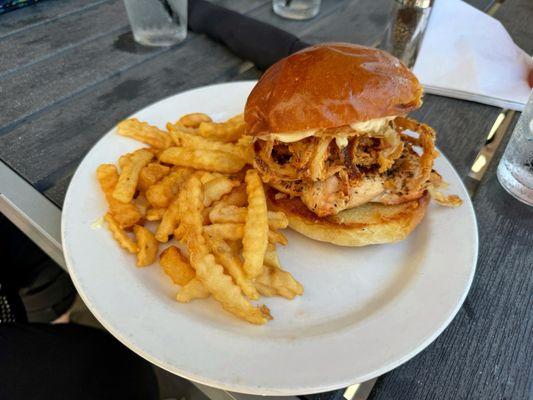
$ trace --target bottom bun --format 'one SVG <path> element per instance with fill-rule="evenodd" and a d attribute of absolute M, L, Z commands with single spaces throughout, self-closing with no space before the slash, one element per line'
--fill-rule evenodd
<path fill-rule="evenodd" d="M 385 205 L 377 203 L 369 203 L 351 209 L 345 210 L 334 216 L 319 217 L 308 209 L 299 198 L 275 198 L 278 193 L 275 189 L 270 188 L 266 191 L 271 208 L 286 213 L 289 220 L 289 226 L 296 231 L 313 239 L 343 246 L 360 246 L 396 242 L 404 239 L 410 234 L 423 218 L 426 212 L 430 198 L 427 192 L 419 199 L 396 205 Z"/>

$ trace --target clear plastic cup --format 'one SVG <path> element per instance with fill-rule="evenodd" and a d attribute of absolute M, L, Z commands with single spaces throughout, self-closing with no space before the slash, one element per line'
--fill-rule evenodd
<path fill-rule="evenodd" d="M 169 46 L 180 42 L 184 40 L 187 34 L 187 0 L 124 0 L 125 6 L 135 41 L 143 45 L 152 46 Z"/>

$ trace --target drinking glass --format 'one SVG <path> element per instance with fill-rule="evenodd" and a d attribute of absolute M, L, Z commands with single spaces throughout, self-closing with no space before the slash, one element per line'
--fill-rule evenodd
<path fill-rule="evenodd" d="M 497 176 L 500 183 L 509 193 L 521 201 L 529 205 L 533 206 L 533 94 L 531 94 L 524 110 L 516 125 L 506 149 L 499 164 L 497 171 Z"/>
<path fill-rule="evenodd" d="M 318 13 L 320 8 L 321 0 L 273 0 L 273 9 L 275 13 L 285 18 L 292 19 L 300 20 L 309 19 L 315 17 Z"/>
<path fill-rule="evenodd" d="M 187 0 L 124 0 L 125 6 L 132 30 L 135 41 L 143 45 L 152 46 L 169 46 L 180 42 L 186 38 L 187 32 Z"/>

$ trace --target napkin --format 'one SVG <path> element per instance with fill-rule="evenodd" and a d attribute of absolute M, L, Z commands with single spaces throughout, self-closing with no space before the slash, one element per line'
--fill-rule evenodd
<path fill-rule="evenodd" d="M 528 81 L 528 75 L 533 69 L 533 59 L 516 45 L 501 23 L 495 19 L 460 0 L 436 0 L 427 27 L 413 71 L 419 79 L 428 93 L 463 99 L 520 111 L 523 110 L 531 91 Z"/>
<path fill-rule="evenodd" d="M 241 58 L 251 61 L 260 69 L 264 70 L 279 60 L 309 45 L 287 32 L 270 25 L 209 2 L 204 0 L 188 0 L 188 27 L 193 32 L 207 34 L 210 38 L 223 44 Z"/>

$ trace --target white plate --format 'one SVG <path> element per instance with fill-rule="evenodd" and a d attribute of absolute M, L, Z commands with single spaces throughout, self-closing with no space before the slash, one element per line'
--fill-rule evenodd
<path fill-rule="evenodd" d="M 264 298 L 275 319 L 262 327 L 250 325 L 225 312 L 211 299 L 183 305 L 174 301 L 176 290 L 157 265 L 140 269 L 135 267 L 133 257 L 117 247 L 106 229 L 95 229 L 94 224 L 107 210 L 95 178 L 95 170 L 100 163 L 116 161 L 119 155 L 139 147 L 138 143 L 111 131 L 98 142 L 81 163 L 71 182 L 63 208 L 62 235 L 65 258 L 74 283 L 84 301 L 97 318 L 111 333 L 132 350 L 160 367 L 197 382 L 238 392 L 267 395 L 288 395 L 305 394 L 337 389 L 381 375 L 410 359 L 435 339 L 451 321 L 463 302 L 473 278 L 477 257 L 478 241 L 476 221 L 472 205 L 457 173 L 444 157 L 437 158 L 436 168 L 450 184 L 450 191 L 459 194 L 464 201 L 463 207 L 452 209 L 431 205 L 426 217 L 410 237 L 401 243 L 360 248 L 344 248 L 317 242 L 288 230 L 289 245 L 279 250 L 282 264 L 304 284 L 306 294 L 292 301 L 276 298 Z M 161 127 L 185 113 L 202 111 L 220 120 L 241 112 L 253 82 L 235 82 L 199 88 L 165 99 L 133 115 Z"/>

